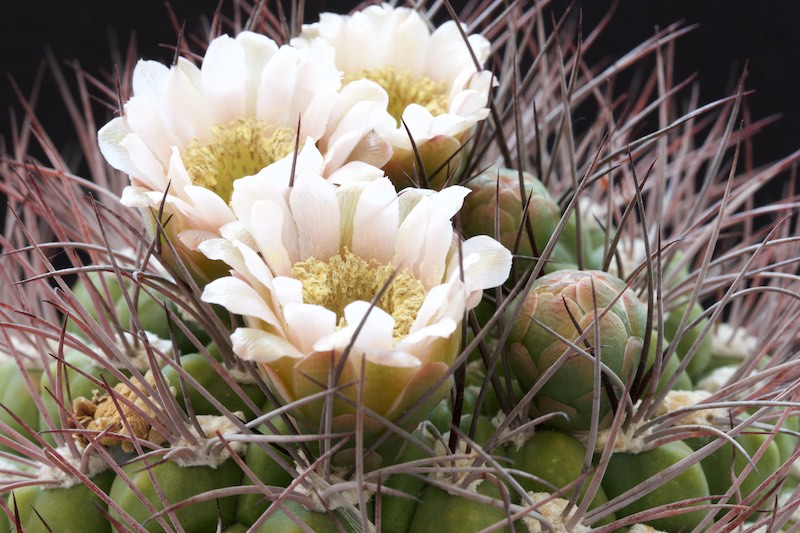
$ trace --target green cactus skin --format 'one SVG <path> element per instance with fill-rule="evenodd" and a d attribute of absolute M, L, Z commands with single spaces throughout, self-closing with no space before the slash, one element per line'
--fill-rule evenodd
<path fill-rule="evenodd" d="M 226 527 L 222 531 L 222 533 L 246 533 L 250 528 L 246 525 L 238 523 L 232 524 Z"/>
<path fill-rule="evenodd" d="M 693 450 L 683 441 L 676 441 L 637 454 L 629 453 L 614 453 L 611 458 L 602 481 L 602 486 L 609 499 L 615 498 L 642 482 L 654 476 L 659 476 L 661 472 L 691 454 Z M 618 517 L 629 516 L 642 511 L 688 499 L 708 497 L 710 493 L 704 470 L 699 463 L 695 463 L 676 477 L 616 512 Z M 677 512 L 671 516 L 645 522 L 650 526 L 666 532 L 690 531 L 697 527 L 706 515 L 707 511 Z"/>
<path fill-rule="evenodd" d="M 163 339 L 170 339 L 172 333 L 180 353 L 196 352 L 197 348 L 193 342 L 176 326 L 171 327 L 162 299 L 151 296 L 142 290 L 137 292 L 131 291 L 131 297 L 138 295 L 136 303 L 137 309 L 137 316 L 144 330 L 154 334 Z M 115 305 L 115 311 L 120 325 L 123 329 L 132 330 L 134 325 L 131 319 L 131 310 L 125 298 L 121 297 Z M 193 322 L 189 321 L 184 323 L 201 344 L 207 344 L 210 340 L 206 332 Z M 174 312 L 178 307 L 169 301 L 166 305 Z"/>
<path fill-rule="evenodd" d="M 666 360 L 662 362 L 661 374 L 654 392 L 656 394 L 661 394 L 666 388 L 669 381 L 677 371 L 680 361 L 674 354 Z M 693 383 L 687 372 L 683 369 L 671 390 L 694 390 Z M 655 363 L 657 344 L 656 334 L 654 332 L 651 338 L 646 367 L 644 371 L 649 372 Z M 666 349 L 666 345 L 662 347 Z"/>
<path fill-rule="evenodd" d="M 338 525 L 345 525 L 341 518 L 336 518 L 331 514 L 318 512 L 307 509 L 297 502 L 291 501 L 283 501 L 281 505 L 297 518 L 293 518 L 282 509 L 276 509 L 258 528 L 254 529 L 254 533 L 304 533 L 310 529 L 316 533 L 339 533 Z M 297 524 L 296 519 L 303 521 L 303 525 Z"/>
<path fill-rule="evenodd" d="M 250 443 L 245 456 L 245 462 L 248 468 L 256 474 L 261 482 L 267 486 L 278 487 L 287 487 L 293 479 L 292 475 L 282 467 L 258 444 Z M 261 494 L 243 494 L 238 497 L 236 513 L 236 521 L 249 526 L 255 523 L 272 503 Z M 281 418 L 273 418 L 272 422 L 281 434 L 289 434 Z M 242 485 L 254 485 L 254 482 L 247 476 L 243 476 Z M 267 427 L 263 425 L 258 427 L 262 434 L 271 434 Z"/>
<path fill-rule="evenodd" d="M 510 444 L 506 449 L 507 456 L 512 460 L 513 468 L 524 472 L 541 480 L 541 482 L 524 475 L 515 475 L 516 479 L 527 492 L 542 492 L 553 493 L 573 483 L 581 476 L 586 455 L 586 448 L 581 442 L 567 433 L 555 430 L 538 429 L 520 448 Z M 601 487 L 591 502 L 590 510 L 609 501 Z M 611 513 L 596 524 L 600 525 L 610 523 L 615 519 Z M 576 490 L 572 489 L 558 496 L 567 499 L 571 498 Z M 582 494 L 589 482 L 588 478 Z"/>
<path fill-rule="evenodd" d="M 451 495 L 444 490 L 432 485 L 427 485 L 420 496 L 420 500 L 408 531 L 416 533 L 475 533 L 495 524 L 507 518 L 506 512 L 501 507 L 480 503 L 465 497 Z M 477 493 L 499 499 L 500 493 L 496 486 L 491 481 L 484 481 L 478 486 Z M 509 532 L 508 525 L 492 531 Z"/>
<path fill-rule="evenodd" d="M 163 506 L 150 476 L 155 475 L 160 487 L 170 504 L 174 504 L 196 495 L 216 489 L 239 485 L 242 477 L 242 471 L 233 460 L 229 459 L 216 468 L 201 466 L 182 467 L 171 461 L 163 462 L 147 469 L 139 460 L 124 466 L 123 471 L 152 504 L 158 510 L 163 510 Z M 217 500 L 206 501 L 176 510 L 175 514 L 186 531 L 215 531 L 219 518 L 223 526 L 234 523 L 236 500 L 233 496 Z M 125 482 L 119 476 L 114 479 L 109 495 L 119 506 L 152 533 L 160 533 L 164 531 L 157 521 L 151 519 L 151 514 Z M 116 512 L 111 510 L 112 518 L 124 523 Z"/>
<path fill-rule="evenodd" d="M 408 531 L 418 503 L 417 499 L 428 484 L 424 479 L 410 474 L 393 474 L 383 485 L 388 488 L 401 491 L 410 497 L 404 497 L 386 494 L 381 495 L 380 507 L 381 511 L 380 530 L 385 533 L 404 533 Z M 398 464 L 401 464 L 428 457 L 427 453 L 419 447 L 407 442 L 398 460 Z M 416 438 L 424 442 L 427 440 L 422 431 L 416 430 L 413 434 Z"/>
<path fill-rule="evenodd" d="M 710 333 L 701 340 L 697 350 L 686 368 L 689 377 L 696 381 L 703 374 L 710 362 L 711 356 L 712 339 Z M 677 342 L 675 353 L 681 361 L 687 355 L 693 344 L 708 323 L 708 318 L 704 318 L 694 327 L 686 331 Z M 673 342 L 676 333 L 686 309 L 686 304 L 671 311 L 664 323 L 665 336 Z M 687 325 L 702 315 L 704 308 L 697 302 L 689 314 Z"/>
<path fill-rule="evenodd" d="M 242 411 L 248 421 L 256 416 L 240 396 L 220 378 L 219 374 L 204 355 L 196 353 L 180 356 L 180 364 L 183 369 L 198 382 L 200 386 L 208 392 L 231 412 Z M 195 414 L 206 414 L 213 415 L 220 414 L 210 401 L 194 387 L 187 382 L 186 386 L 190 402 Z M 185 405 L 186 400 L 183 395 L 178 372 L 172 365 L 165 365 L 162 369 L 162 374 L 171 386 L 175 387 L 178 401 Z M 253 400 L 254 405 L 261 405 L 265 402 L 266 398 L 263 392 L 256 384 L 240 384 L 241 389 Z"/>
<path fill-rule="evenodd" d="M 640 361 L 646 324 L 646 308 L 622 281 L 604 272 L 563 270 L 542 277 L 534 283 L 529 293 L 520 296 L 508 307 L 511 314 L 522 297 L 522 310 L 512 323 L 508 343 L 511 368 L 523 391 L 530 389 L 539 379 L 570 348 L 544 327 L 549 328 L 568 340 L 577 339 L 579 335 L 578 327 L 589 331 L 586 341 L 594 348 L 594 310 L 595 304 L 599 314 L 615 299 L 618 293 L 623 294 L 600 320 L 601 354 L 602 363 L 623 381 L 633 374 Z M 588 430 L 592 421 L 592 411 L 594 384 L 594 361 L 573 352 L 541 387 L 531 403 L 533 415 L 562 412 L 569 418 L 555 417 L 547 422 L 547 426 L 570 431 Z M 600 428 L 608 426 L 612 419 L 611 402 L 605 389 L 601 389 Z"/>
<path fill-rule="evenodd" d="M 17 420 L 8 412 L 12 413 L 35 431 L 39 426 L 39 409 L 34 400 L 22 372 L 14 360 L 7 359 L 0 362 L 0 403 L 5 408 L 0 410 L 0 421 L 21 434 L 33 439 Z M 38 369 L 25 369 L 36 390 L 39 389 L 42 371 Z M 13 452 L 10 448 L 0 444 L 0 451 Z"/>
<path fill-rule="evenodd" d="M 800 431 L 800 416 L 795 415 L 787 418 L 782 427 L 783 431 L 777 433 L 774 440 L 780 451 L 780 463 L 782 464 L 791 459 L 798 445 L 798 441 L 799 437 L 790 433 Z"/>
<path fill-rule="evenodd" d="M 13 497 L 17 507 L 23 531 L 27 533 L 46 533 L 51 531 L 61 533 L 110 533 L 111 527 L 101 510 L 107 508 L 106 504 L 85 485 L 77 484 L 67 488 L 44 489 L 39 486 L 30 486 L 13 491 Z M 108 491 L 114 478 L 113 472 L 107 471 L 94 477 L 92 481 L 104 492 Z M 8 499 L 9 504 L 13 510 L 14 503 Z"/>
<path fill-rule="evenodd" d="M 730 443 L 727 443 L 700 462 L 706 476 L 711 494 L 720 496 L 724 494 L 730 489 L 735 478 L 739 476 L 749 463 L 747 458 Z M 755 464 L 756 469 L 752 470 L 739 485 L 737 497 L 735 493 L 728 503 L 736 502 L 749 496 L 755 492 L 759 485 L 771 476 L 782 465 L 780 449 L 778 445 L 774 440 L 767 445 L 766 450 Z M 747 433 L 737 435 L 734 440 L 752 457 L 765 442 L 769 435 Z M 694 449 L 698 449 L 710 442 L 710 438 L 693 438 L 686 442 Z M 774 502 L 766 501 L 764 508 L 771 509 Z"/>
<path fill-rule="evenodd" d="M 110 319 L 110 310 L 122 296 L 122 290 L 115 273 L 111 272 L 101 272 L 97 271 L 87 273 L 87 278 L 88 284 L 84 282 L 84 279 L 79 279 L 72 288 L 73 296 L 77 299 L 79 303 L 85 307 L 89 315 L 94 319 L 99 321 L 99 312 L 102 312 L 106 320 Z M 96 292 L 100 302 L 112 302 L 107 311 L 94 305 L 91 294 Z M 81 334 L 81 331 L 76 322 L 69 320 L 66 326 L 68 332 L 75 334 Z M 90 283 L 93 287 L 90 291 L 89 287 Z"/>

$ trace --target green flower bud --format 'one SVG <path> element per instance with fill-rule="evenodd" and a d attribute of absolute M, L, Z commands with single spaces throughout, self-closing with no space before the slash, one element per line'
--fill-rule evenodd
<path fill-rule="evenodd" d="M 491 168 L 464 184 L 473 191 L 466 199 L 461 214 L 462 228 L 467 237 L 484 234 L 494 236 L 506 247 L 519 255 L 539 257 L 551 239 L 562 217 L 561 209 L 540 180 L 526 172 L 522 173 L 524 195 L 520 190 L 519 170 L 504 168 Z M 574 214 L 568 220 L 559 235 L 559 239 L 547 258 L 546 272 L 575 267 L 578 262 L 577 225 Z M 601 268 L 604 254 L 605 233 L 597 223 L 584 217 L 588 221 L 581 226 L 584 268 Z M 524 219 L 524 207 L 527 203 L 527 224 Z M 495 229 L 495 217 L 499 226 Z"/>
<path fill-rule="evenodd" d="M 508 341 L 510 364 L 524 392 L 534 386 L 540 387 L 532 402 L 533 415 L 563 412 L 568 418 L 556 417 L 547 422 L 550 426 L 567 430 L 588 430 L 591 422 L 595 375 L 595 363 L 593 355 L 599 351 L 604 373 L 616 396 L 621 394 L 620 382 L 632 376 L 640 361 L 646 324 L 646 308 L 631 290 L 626 289 L 624 282 L 604 272 L 563 270 L 542 277 L 534 283 L 529 293 L 520 296 L 508 309 L 511 314 L 522 297 L 521 311 L 513 320 Z M 607 427 L 612 420 L 611 401 L 606 386 L 600 386 L 600 428 Z M 599 324 L 600 342 L 594 339 L 595 306 L 601 319 Z M 538 381 L 554 364 L 560 365 L 544 384 Z M 590 355 L 581 354 L 561 340 L 559 336 L 571 341 Z M 577 340 L 587 330 L 584 340 Z"/>

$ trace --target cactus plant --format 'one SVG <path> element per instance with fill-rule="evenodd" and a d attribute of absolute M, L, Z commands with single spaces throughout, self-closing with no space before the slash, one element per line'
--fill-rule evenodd
<path fill-rule="evenodd" d="M 119 64 L 119 77 L 105 80 L 76 69 L 77 94 L 61 84 L 89 170 L 82 176 L 61 156 L 29 102 L 0 160 L 0 188 L 10 207 L 0 247 L 0 528 L 30 531 L 479 531 L 487 528 L 521 531 L 731 531 L 743 526 L 779 531 L 796 529 L 800 449 L 798 340 L 800 282 L 795 155 L 757 170 L 739 155 L 759 130 L 742 111 L 744 92 L 682 112 L 685 94 L 671 78 L 666 48 L 685 31 L 679 25 L 661 30 L 603 71 L 588 63 L 576 20 L 569 14 L 552 30 L 546 2 L 481 2 L 450 12 L 450 3 L 426 2 L 414 9 L 381 5 L 305 20 L 257 2 L 237 1 L 202 32 L 181 33 L 172 66 L 153 61 Z M 634 65 L 647 74 L 625 111 L 619 111 L 613 86 Z M 787 199 L 758 207 L 751 201 L 758 189 L 785 177 Z"/>

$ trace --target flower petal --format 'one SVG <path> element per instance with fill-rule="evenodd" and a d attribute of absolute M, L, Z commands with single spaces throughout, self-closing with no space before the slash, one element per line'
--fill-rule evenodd
<path fill-rule="evenodd" d="M 234 353 L 241 359 L 269 364 L 285 357 L 299 358 L 304 355 L 297 350 L 293 344 L 278 336 L 259 329 L 247 328 L 237 328 L 231 336 Z"/>
<path fill-rule="evenodd" d="M 510 273 L 512 258 L 511 252 L 504 247 L 500 243 L 488 236 L 479 235 L 471 238 L 464 242 L 462 246 L 464 277 L 467 294 L 467 308 L 472 309 L 479 303 L 482 296 L 482 290 L 499 286 L 507 280 Z M 450 266 L 449 278 L 460 276 L 461 267 L 456 259 Z"/>
<path fill-rule="evenodd" d="M 243 280 L 232 277 L 225 277 L 213 281 L 204 288 L 201 298 L 204 302 L 221 305 L 233 313 L 249 317 L 255 317 L 280 330 L 282 325 L 272 310 L 256 290 Z"/>
<path fill-rule="evenodd" d="M 337 318 L 335 313 L 321 306 L 301 303 L 293 303 L 285 306 L 283 310 L 284 317 L 290 337 L 295 346 L 303 353 L 309 353 L 313 351 L 316 343 L 321 339 L 332 335 L 335 331 Z"/>
<path fill-rule="evenodd" d="M 320 176 L 309 176 L 296 183 L 290 194 L 289 201 L 292 211 L 292 216 L 296 226 L 300 259 L 313 258 L 325 262 L 339 251 L 340 216 L 338 202 L 334 187 Z"/>
<path fill-rule="evenodd" d="M 394 250 L 394 243 L 399 223 L 399 209 L 395 188 L 388 179 L 383 178 L 372 182 L 365 186 L 364 192 L 359 199 L 352 220 L 352 252 L 360 257 L 374 259 L 380 263 L 387 263 L 391 260 Z"/>

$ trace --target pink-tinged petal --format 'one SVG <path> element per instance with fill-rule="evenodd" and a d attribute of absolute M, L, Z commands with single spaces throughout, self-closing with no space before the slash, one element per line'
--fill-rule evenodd
<path fill-rule="evenodd" d="M 127 207 L 142 208 L 146 208 L 153 205 L 149 194 L 151 191 L 142 187 L 128 186 L 123 189 L 121 196 L 120 202 Z"/>
<path fill-rule="evenodd" d="M 252 279 L 271 291 L 274 291 L 274 276 L 264 261 L 253 249 L 240 242 L 234 242 L 234 244 L 241 254 L 244 263 L 243 268 L 238 271 L 239 273 L 246 274 L 248 278 Z M 273 301 L 274 308 L 277 308 L 277 302 Z"/>
<path fill-rule="evenodd" d="M 270 309 L 265 301 L 251 285 L 242 280 L 232 277 L 225 277 L 213 281 L 204 288 L 201 298 L 204 302 L 221 305 L 232 313 L 249 317 L 254 317 L 280 330 L 282 326 L 272 309 Z"/>
<path fill-rule="evenodd" d="M 346 164 L 328 176 L 329 183 L 340 185 L 359 182 L 367 182 L 376 180 L 385 176 L 383 170 L 372 165 L 361 161 L 353 161 Z"/>
<path fill-rule="evenodd" d="M 426 108 L 414 103 L 407 105 L 402 114 L 402 120 L 405 126 L 397 129 L 389 135 L 390 140 L 394 146 L 407 149 L 412 149 L 412 144 L 410 140 L 409 135 L 414 139 L 414 143 L 418 145 L 430 139 L 435 135 L 433 125 L 435 118 Z"/>
<path fill-rule="evenodd" d="M 179 146 L 182 147 L 188 144 L 195 138 L 204 136 L 211 126 L 208 112 L 206 108 L 199 81 L 200 74 L 196 67 L 181 57 L 178 66 L 170 70 L 164 80 L 164 107 L 170 111 L 165 114 L 165 123 L 175 136 Z"/>
<path fill-rule="evenodd" d="M 468 37 L 469 47 L 464 41 L 459 29 L 454 21 L 448 21 L 434 31 L 430 39 L 430 50 L 436 52 L 429 54 L 426 69 L 427 75 L 436 81 L 446 82 L 455 78 L 462 69 L 476 71 L 470 51 L 470 46 L 482 65 L 484 63 L 490 49 L 490 45 L 486 39 L 479 35 L 472 35 Z"/>
<path fill-rule="evenodd" d="M 423 257 L 414 270 L 414 274 L 423 284 L 427 288 L 433 287 L 444 280 L 446 269 L 446 260 L 454 244 L 455 238 L 451 222 L 440 219 L 434 219 L 429 222 L 425 236 Z"/>
<path fill-rule="evenodd" d="M 254 203 L 251 212 L 249 229 L 264 260 L 276 275 L 288 275 L 294 262 L 289 252 L 284 245 L 284 225 L 292 223 L 291 219 L 284 218 L 282 206 L 270 200 L 261 200 Z"/>
<path fill-rule="evenodd" d="M 258 172 L 255 176 L 242 178 L 234 182 L 234 191 L 241 189 L 240 195 L 251 196 L 255 199 L 267 196 L 275 196 L 288 187 L 291 180 L 291 173 L 294 168 L 296 182 L 299 176 L 308 174 L 315 175 L 321 175 L 324 164 L 322 155 L 311 137 L 306 137 L 304 141 L 300 139 L 302 146 L 295 159 L 294 153 L 291 153 Z"/>
<path fill-rule="evenodd" d="M 315 343 L 319 340 L 329 336 L 335 332 L 337 318 L 335 313 L 321 306 L 301 303 L 290 303 L 283 308 L 283 315 L 286 322 L 289 336 L 295 346 L 303 353 L 310 353 L 314 348 Z"/>
<path fill-rule="evenodd" d="M 458 186 L 450 186 L 435 195 L 427 197 L 419 201 L 403 221 L 398 229 L 394 263 L 399 267 L 409 268 L 422 283 L 428 289 L 442 282 L 444 278 L 447 257 L 453 243 L 454 235 L 450 219 L 460 208 L 469 189 Z"/>
<path fill-rule="evenodd" d="M 301 281 L 293 278 L 283 276 L 279 276 L 272 279 L 273 294 L 275 299 L 280 306 L 284 307 L 290 304 L 303 304 L 302 290 L 303 288 Z"/>
<path fill-rule="evenodd" d="M 369 302 L 356 301 L 347 305 L 344 309 L 345 319 L 349 327 L 353 327 L 354 342 L 361 348 L 367 350 L 383 350 L 391 348 L 393 343 L 392 338 L 395 322 L 392 316 L 378 307 L 371 306 Z M 360 326 L 361 330 L 356 334 L 355 330 Z M 364 330 L 369 331 L 366 335 Z"/>
<path fill-rule="evenodd" d="M 388 95 L 382 87 L 373 81 L 364 79 L 351 82 L 341 89 L 335 109 L 331 112 L 329 131 L 326 136 L 335 136 L 337 130 L 345 131 L 357 126 L 361 127 L 357 120 L 368 120 L 368 127 L 371 128 L 381 124 L 386 124 L 386 130 L 394 129 L 396 122 L 390 115 L 386 114 L 389 100 Z M 381 111 L 385 113 L 372 116 L 371 112 Z"/>
<path fill-rule="evenodd" d="M 180 139 L 171 133 L 165 120 L 161 106 L 161 102 L 155 102 L 141 96 L 133 96 L 125 105 L 125 119 L 132 132 L 141 139 L 142 144 L 160 160 L 165 161 L 170 157 L 171 147 L 180 145 Z"/>
<path fill-rule="evenodd" d="M 125 137 L 121 143 L 122 148 L 128 152 L 129 157 L 135 168 L 132 175 L 133 179 L 133 184 L 140 185 L 162 192 L 166 190 L 169 183 L 165 173 L 165 166 L 145 144 L 137 134 L 130 134 Z M 172 152 L 168 147 L 166 153 L 168 154 Z M 167 162 L 169 155 L 162 160 Z"/>
<path fill-rule="evenodd" d="M 211 41 L 204 57 L 201 69 L 201 75 L 203 92 L 211 118 L 212 123 L 226 125 L 238 117 L 244 116 L 245 110 L 245 91 L 243 85 L 246 73 L 245 54 L 241 46 L 233 39 L 225 34 Z"/>
<path fill-rule="evenodd" d="M 283 45 L 264 68 L 261 79 L 261 89 L 257 103 L 257 115 L 270 124 L 292 127 L 296 127 L 299 118 L 301 122 L 301 137 L 310 136 L 316 140 L 323 135 L 330 114 L 336 101 L 340 84 L 340 75 L 333 61 L 333 50 L 322 50 L 313 53 L 307 50 L 299 50 Z"/>
<path fill-rule="evenodd" d="M 216 279 L 206 286 L 200 298 L 205 302 L 221 305 L 234 314 L 258 319 L 281 331 L 281 323 L 258 292 L 246 282 L 240 279 L 230 276 L 223 278 Z"/>
<path fill-rule="evenodd" d="M 391 350 L 393 342 L 393 331 L 395 322 L 393 317 L 379 308 L 373 307 L 367 302 L 356 301 L 349 304 L 345 309 L 345 318 L 347 322 L 347 326 L 318 341 L 314 346 L 314 351 L 323 352 L 333 350 L 343 350 L 352 344 L 358 351 Z"/>
<path fill-rule="evenodd" d="M 228 205 L 221 197 L 214 192 L 206 188 L 197 186 L 188 186 L 183 189 L 183 193 L 194 207 L 202 213 L 203 219 L 197 221 L 197 227 L 204 226 L 217 229 L 230 222 L 234 221 L 235 218 Z"/>
<path fill-rule="evenodd" d="M 395 255 L 392 262 L 399 268 L 408 268 L 414 273 L 424 256 L 424 237 L 427 229 L 426 210 L 429 198 L 423 197 L 400 223 L 396 236 L 395 247 Z"/>
<path fill-rule="evenodd" d="M 353 229 L 351 251 L 360 257 L 374 259 L 381 263 L 387 263 L 391 260 L 394 250 L 394 243 L 399 223 L 399 209 L 395 188 L 387 178 L 381 178 L 366 185 L 364 192 L 360 197 L 353 215 L 352 222 Z"/>
<path fill-rule="evenodd" d="M 412 188 L 405 188 L 398 192 L 398 201 L 400 209 L 400 218 L 401 222 L 404 221 L 413 210 L 419 202 L 428 197 L 437 194 L 436 192 L 428 189 Z"/>
<path fill-rule="evenodd" d="M 260 89 L 261 74 L 268 61 L 278 51 L 278 45 L 271 39 L 255 32 L 243 31 L 236 36 L 236 41 L 242 48 L 244 52 L 246 69 L 245 74 L 245 113 L 250 116 L 256 115 L 256 103 Z"/>
<path fill-rule="evenodd" d="M 269 166 L 253 176 L 242 177 L 233 182 L 233 191 L 230 203 L 232 209 L 236 216 L 247 228 L 252 226 L 251 216 L 253 211 L 253 204 L 259 201 L 266 200 L 280 204 L 284 204 L 283 193 L 288 181 L 284 186 L 282 177 L 271 180 L 273 176 Z"/>
<path fill-rule="evenodd" d="M 142 138 L 142 142 L 158 157 L 165 160 L 169 157 L 169 151 L 171 147 L 180 144 L 179 138 L 172 133 L 166 119 L 164 104 L 164 85 L 169 69 L 161 63 L 154 61 L 139 61 L 134 70 L 132 81 L 134 95 L 125 105 L 125 119 L 130 129 Z"/>
<path fill-rule="evenodd" d="M 219 235 L 231 242 L 240 242 L 252 249 L 257 249 L 257 244 L 252 235 L 245 225 L 239 220 L 235 220 L 221 227 L 218 231 Z"/>
<path fill-rule="evenodd" d="M 199 251 L 199 248 L 202 243 L 208 240 L 218 238 L 218 234 L 216 232 L 212 232 L 196 229 L 181 231 L 178 235 L 181 243 L 189 250 Z"/>
<path fill-rule="evenodd" d="M 391 156 L 391 145 L 383 139 L 383 135 L 396 129 L 396 121 L 387 111 L 388 97 L 384 89 L 375 83 L 368 80 L 357 80 L 346 85 L 342 90 L 330 117 L 324 137 L 320 141 L 320 145 L 326 153 L 326 176 L 349 161 L 360 160 L 376 166 L 383 166 Z"/>
<path fill-rule="evenodd" d="M 398 22 L 394 31 L 393 42 L 402 43 L 402 46 L 393 46 L 394 50 L 391 60 L 392 65 L 400 72 L 406 71 L 415 76 L 424 75 L 426 60 L 431 51 L 429 49 L 429 39 L 430 31 L 426 23 L 416 11 L 409 11 L 408 16 Z M 395 13 L 401 12 L 395 9 Z"/>
<path fill-rule="evenodd" d="M 243 360 L 253 361 L 261 363 L 270 364 L 284 357 L 293 358 L 299 358 L 303 356 L 291 343 L 281 337 L 258 329 L 248 328 L 237 328 L 231 336 L 232 345 L 234 353 Z"/>
<path fill-rule="evenodd" d="M 417 346 L 432 339 L 441 338 L 447 338 L 454 334 L 458 328 L 459 322 L 449 319 L 444 319 L 440 321 L 422 328 L 408 335 L 395 345 L 397 350 L 404 350 L 413 353 L 425 352 Z"/>
<path fill-rule="evenodd" d="M 463 243 L 462 248 L 464 278 L 467 294 L 467 308 L 471 309 L 479 303 L 484 289 L 500 286 L 507 280 L 510 273 L 512 258 L 511 253 L 497 241 L 487 236 L 480 235 L 471 238 Z M 455 256 L 449 270 L 449 277 L 460 276 L 461 267 Z"/>
<path fill-rule="evenodd" d="M 244 262 L 241 253 L 231 241 L 223 238 L 205 240 L 198 244 L 198 248 L 201 253 L 210 259 L 223 261 L 235 270 L 242 270 L 244 267 Z"/>
<path fill-rule="evenodd" d="M 480 119 L 487 117 L 489 111 L 487 108 L 489 91 L 496 82 L 496 79 L 491 72 L 485 71 L 477 73 L 472 73 L 464 72 L 464 80 L 458 79 L 455 81 L 450 100 L 449 113 Z"/>
<path fill-rule="evenodd" d="M 132 89 L 135 94 L 145 99 L 155 102 L 161 101 L 163 97 L 163 91 L 164 81 L 169 71 L 168 67 L 157 61 L 147 60 L 139 60 L 135 66 L 132 78 Z"/>
<path fill-rule="evenodd" d="M 313 258 L 322 261 L 326 261 L 331 257 L 339 252 L 340 214 L 335 188 L 323 178 L 316 176 L 309 176 L 295 183 L 289 198 L 292 214 L 297 230 L 300 259 Z"/>
<path fill-rule="evenodd" d="M 124 118 L 119 117 L 114 119 L 102 127 L 98 133 L 98 145 L 103 156 L 112 167 L 125 173 L 131 175 L 135 174 L 138 169 L 132 160 L 128 151 L 122 144 L 125 137 L 129 135 L 131 131 Z"/>
<path fill-rule="evenodd" d="M 173 146 L 168 165 L 168 189 L 170 194 L 183 198 L 185 198 L 184 189 L 192 184 L 192 180 L 187 171 L 181 157 L 179 149 Z"/>
<path fill-rule="evenodd" d="M 418 311 L 415 320 L 408 333 L 413 333 L 441 319 L 446 314 L 444 310 L 448 308 L 451 304 L 451 299 L 455 293 L 455 289 L 454 284 L 444 284 L 433 287 L 426 295 L 422 305 Z"/>
<path fill-rule="evenodd" d="M 256 115 L 269 124 L 296 127 L 300 115 L 299 110 L 290 105 L 297 83 L 297 65 L 296 56 L 285 47 L 281 47 L 262 71 L 260 83 L 260 89 L 256 103 Z"/>

